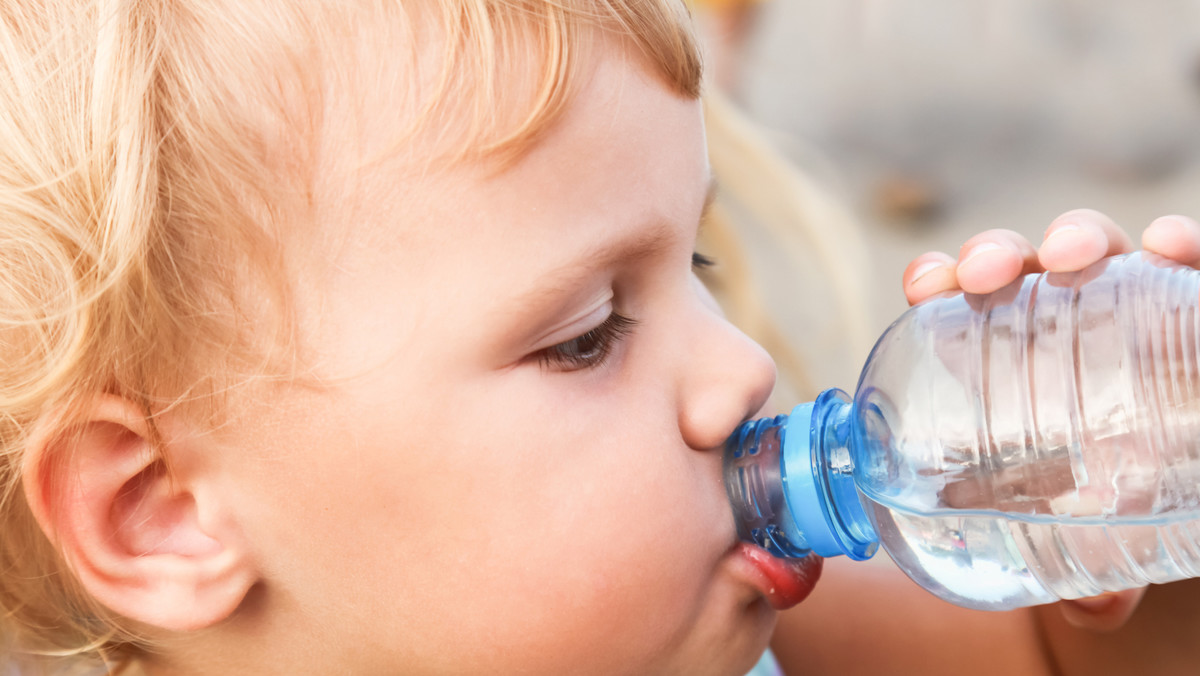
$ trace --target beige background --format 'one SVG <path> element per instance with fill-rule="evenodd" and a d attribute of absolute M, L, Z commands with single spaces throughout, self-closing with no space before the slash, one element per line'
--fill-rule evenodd
<path fill-rule="evenodd" d="M 954 252 L 966 237 L 990 227 L 1012 228 L 1037 241 L 1051 218 L 1068 209 L 1086 205 L 1109 213 L 1135 235 L 1158 214 L 1181 213 L 1200 217 L 1200 0 L 1011 0 L 987 2 L 952 0 L 771 0 L 761 6 L 733 95 L 778 149 L 818 179 L 849 205 L 866 233 L 861 274 L 869 277 L 866 307 L 870 331 L 875 335 L 906 307 L 898 282 L 910 258 L 931 248 Z M 759 273 L 788 333 L 816 350 L 818 379 L 850 389 L 866 352 L 826 333 L 822 314 L 837 310 L 819 302 L 820 284 L 772 255 L 770 244 L 758 243 L 768 265 Z M 907 199 L 919 201 L 924 192 L 930 208 L 896 208 Z M 910 185 L 895 196 L 896 184 Z"/>

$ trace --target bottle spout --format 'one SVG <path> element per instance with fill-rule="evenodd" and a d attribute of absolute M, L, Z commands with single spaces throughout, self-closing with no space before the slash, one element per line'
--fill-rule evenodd
<path fill-rule="evenodd" d="M 853 478 L 849 447 L 852 403 L 841 390 L 826 390 L 815 401 L 797 406 L 790 415 L 751 421 L 740 426 L 727 442 L 724 461 L 724 479 L 739 537 L 779 557 L 802 557 L 812 553 L 825 557 L 843 555 L 859 560 L 871 557 L 879 546 L 877 537 L 859 501 Z"/>
<path fill-rule="evenodd" d="M 780 416 L 751 421 L 741 424 L 727 442 L 724 460 L 724 481 L 733 511 L 738 535 L 743 541 L 758 545 L 774 556 L 800 558 L 814 551 L 806 538 L 799 537 L 784 495 L 782 481 L 783 447 L 789 416 Z"/>

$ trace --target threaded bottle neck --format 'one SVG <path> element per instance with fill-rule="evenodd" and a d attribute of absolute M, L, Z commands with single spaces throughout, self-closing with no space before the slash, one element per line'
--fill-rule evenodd
<path fill-rule="evenodd" d="M 850 398 L 840 390 L 826 390 L 814 402 L 798 405 L 790 415 L 745 422 L 731 437 L 727 445 L 724 466 L 724 477 L 740 538 L 761 546 L 775 556 L 800 557 L 813 553 L 823 556 L 847 555 L 857 560 L 871 557 L 877 548 L 877 537 L 860 502 L 853 478 L 850 449 L 853 421 Z"/>

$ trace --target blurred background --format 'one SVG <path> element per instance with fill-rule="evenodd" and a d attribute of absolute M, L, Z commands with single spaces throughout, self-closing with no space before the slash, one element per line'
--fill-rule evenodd
<path fill-rule="evenodd" d="M 751 226 L 744 232 L 758 264 L 754 273 L 784 333 L 804 351 L 814 384 L 851 389 L 870 343 L 906 306 L 899 282 L 906 263 L 920 253 L 934 248 L 953 254 L 968 236 L 989 228 L 1011 228 L 1038 242 L 1050 220 L 1065 210 L 1086 206 L 1109 213 L 1135 238 L 1154 217 L 1175 212 L 1200 218 L 1200 0 L 999 0 L 975 3 L 958 0 L 712 0 L 697 7 L 712 81 L 755 126 L 762 139 L 847 210 L 850 220 L 815 224 L 829 232 L 845 259 L 819 252 L 802 261 L 783 253 L 771 234 Z M 858 308 L 845 308 L 846 300 L 823 298 L 831 266 L 853 266 Z M 829 319 L 859 312 L 860 327 Z"/>

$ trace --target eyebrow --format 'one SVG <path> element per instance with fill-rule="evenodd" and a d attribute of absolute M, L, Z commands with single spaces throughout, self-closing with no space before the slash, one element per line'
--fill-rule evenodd
<path fill-rule="evenodd" d="M 639 231 L 637 235 L 606 243 L 586 251 L 568 264 L 557 268 L 547 273 L 539 280 L 538 287 L 519 298 L 517 307 L 526 308 L 536 306 L 570 291 L 577 281 L 592 271 L 609 267 L 619 262 L 635 262 L 652 257 L 670 246 L 674 233 L 672 228 L 661 223 L 653 227 Z M 702 229 L 717 198 L 718 186 L 715 177 L 710 177 L 699 221 L 699 227 Z"/>

